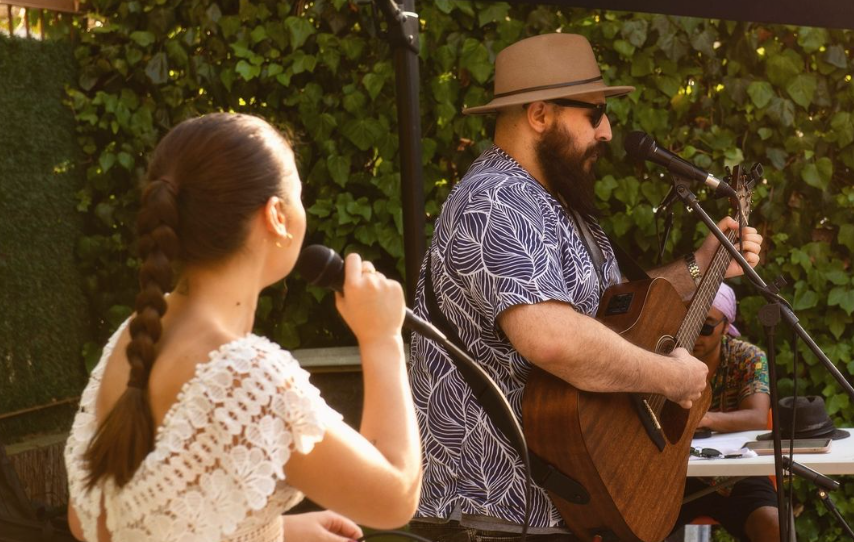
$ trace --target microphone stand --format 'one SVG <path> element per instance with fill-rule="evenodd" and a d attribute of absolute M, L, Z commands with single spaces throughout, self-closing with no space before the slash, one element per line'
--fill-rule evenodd
<path fill-rule="evenodd" d="M 720 243 L 743 269 L 745 275 L 769 303 L 759 311 L 759 316 L 768 338 L 768 358 L 772 416 L 772 435 L 774 444 L 775 474 L 778 481 L 783 481 L 783 464 L 778 413 L 776 369 L 775 364 L 775 329 L 781 318 L 805 343 L 842 387 L 852 400 L 854 397 L 854 388 L 839 371 L 799 323 L 798 319 L 789 307 L 761 278 L 749 264 L 738 250 L 703 209 L 689 187 L 690 182 L 687 178 L 671 173 L 673 184 L 677 194 L 684 204 L 696 213 Z M 782 491 L 777 491 L 778 513 L 781 538 L 781 542 L 789 542 L 795 539 L 794 523 L 790 524 L 791 510 L 786 513 Z"/>
<path fill-rule="evenodd" d="M 854 539 L 854 532 L 834 504 L 828 492 L 838 489 L 840 486 L 839 482 L 829 478 L 811 469 L 792 460 L 788 457 L 784 457 L 783 461 L 785 468 L 794 474 L 808 481 L 816 486 L 819 499 L 831 515 L 836 518 L 842 529 L 851 539 Z"/>

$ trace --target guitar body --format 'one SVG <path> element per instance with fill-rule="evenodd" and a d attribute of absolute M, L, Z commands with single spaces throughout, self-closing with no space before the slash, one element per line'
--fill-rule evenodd
<path fill-rule="evenodd" d="M 667 401 L 658 416 L 664 438 L 657 446 L 644 427 L 639 412 L 637 394 L 621 393 L 592 393 L 579 390 L 553 375 L 535 367 L 529 377 L 523 400 L 524 432 L 530 449 L 564 473 L 583 485 L 591 495 L 590 503 L 583 505 L 573 504 L 549 494 L 573 534 L 583 540 L 592 540 L 595 535 L 610 532 L 620 541 L 660 542 L 669 534 L 677 518 L 684 492 L 690 444 L 695 429 L 710 404 L 709 387 L 689 411 Z M 675 336 L 686 315 L 686 308 L 674 288 L 663 278 L 616 285 L 605 291 L 597 319 L 637 346 L 664 354 L 672 350 Z"/>

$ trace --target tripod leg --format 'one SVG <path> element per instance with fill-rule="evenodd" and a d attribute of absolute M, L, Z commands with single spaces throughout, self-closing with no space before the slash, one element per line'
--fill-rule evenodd
<path fill-rule="evenodd" d="M 828 493 L 823 489 L 818 489 L 818 495 L 820 500 L 825 507 L 836 519 L 846 534 L 854 541 L 854 533 L 834 504 Z"/>

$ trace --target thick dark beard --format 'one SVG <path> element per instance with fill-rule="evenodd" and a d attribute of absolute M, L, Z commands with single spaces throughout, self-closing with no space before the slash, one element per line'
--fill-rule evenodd
<path fill-rule="evenodd" d="M 595 185 L 596 177 L 592 170 L 585 171 L 585 162 L 593 156 L 601 156 L 606 147 L 604 142 L 597 142 L 584 151 L 579 152 L 571 135 L 557 125 L 553 125 L 534 146 L 539 165 L 548 186 L 562 198 L 570 208 L 582 216 L 596 218 L 602 214 L 595 204 Z"/>

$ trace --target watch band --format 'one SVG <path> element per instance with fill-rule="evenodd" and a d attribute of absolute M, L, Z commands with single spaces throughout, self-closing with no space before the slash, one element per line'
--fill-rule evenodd
<path fill-rule="evenodd" d="M 693 252 L 684 255 L 684 259 L 688 270 L 695 284 L 695 286 L 699 286 L 702 278 L 702 274 L 696 260 Z"/>

